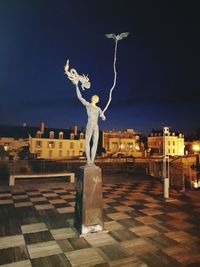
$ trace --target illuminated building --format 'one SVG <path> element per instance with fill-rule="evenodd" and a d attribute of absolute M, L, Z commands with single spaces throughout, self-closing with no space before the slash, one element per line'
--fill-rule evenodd
<path fill-rule="evenodd" d="M 45 128 L 43 124 L 41 124 L 40 130 L 38 130 L 34 136 L 29 135 L 29 142 L 30 148 L 29 146 L 30 153 L 34 154 L 39 159 L 51 159 L 58 160 L 77 157 L 82 156 L 85 150 L 85 143 L 84 134 L 78 130 L 76 126 L 75 126 L 73 131 L 68 130 L 54 129 L 49 129 Z"/>
<path fill-rule="evenodd" d="M 167 151 L 167 155 L 174 156 L 180 156 L 184 155 L 184 146 L 185 148 L 184 141 L 184 135 L 179 133 L 179 134 L 174 133 L 176 132 L 169 132 L 165 137 L 165 151 Z M 148 137 L 148 147 L 151 152 L 152 155 L 162 155 L 163 153 L 163 136 L 162 131 L 157 131 L 150 133 L 150 135 Z"/>
<path fill-rule="evenodd" d="M 140 134 L 136 132 L 132 129 L 127 129 L 123 131 L 112 131 L 114 130 L 107 131 L 103 131 L 102 136 L 103 134 L 102 141 L 102 145 L 105 149 L 106 150 L 106 154 L 112 156 L 128 156 L 141 157 L 142 155 L 142 146 L 140 140 Z"/>
<path fill-rule="evenodd" d="M 34 155 L 34 158 L 43 159 L 64 159 L 77 157 L 82 156 L 85 150 L 85 144 L 84 133 L 79 131 L 76 125 L 73 130 L 65 129 L 45 128 L 44 123 L 41 123 L 40 128 L 36 127 L 22 126 L 6 126 L 4 125 L 0 126 L 0 144 L 7 153 L 14 159 L 18 159 L 18 152 L 25 147 L 29 147 L 29 152 Z"/>

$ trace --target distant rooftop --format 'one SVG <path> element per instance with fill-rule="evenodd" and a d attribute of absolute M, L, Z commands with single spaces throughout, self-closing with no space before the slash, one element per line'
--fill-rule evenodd
<path fill-rule="evenodd" d="M 20 138 L 24 139 L 28 139 L 30 134 L 31 137 L 35 137 L 38 131 L 40 131 L 40 127 L 32 126 L 14 126 L 4 125 L 0 125 L 0 138 L 6 137 L 9 138 L 14 138 L 18 139 Z M 45 128 L 44 126 L 44 133 L 42 134 L 42 138 L 49 138 L 49 134 L 52 130 L 54 133 L 54 138 L 59 138 L 59 133 L 62 132 L 63 132 L 63 138 L 65 139 L 69 139 L 71 133 L 74 133 L 74 129 L 67 129 L 49 128 Z M 77 130 L 77 135 L 80 135 L 81 131 L 79 130 Z M 77 139 L 75 134 L 75 137 L 73 138 Z"/>

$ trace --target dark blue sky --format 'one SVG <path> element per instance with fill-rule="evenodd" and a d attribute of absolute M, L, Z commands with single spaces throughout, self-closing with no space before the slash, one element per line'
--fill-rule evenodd
<path fill-rule="evenodd" d="M 147 134 L 152 128 L 160 128 L 165 125 L 181 131 L 199 127 L 200 121 L 199 93 L 200 85 L 199 65 L 200 59 L 200 20 L 199 16 L 200 4 L 194 3 L 197 1 L 156 1 L 112 0 L 102 1 L 34 0 L 0 0 L 0 86 L 1 94 L 0 117 L 0 124 L 20 125 L 24 122 L 35 127 L 41 121 L 45 121 L 47 126 L 65 128 L 75 124 L 80 127 L 85 125 L 87 119 L 85 109 L 76 97 L 74 88 L 65 75 L 63 68 L 67 59 L 70 59 L 71 67 L 76 68 L 78 72 L 88 74 L 92 85 L 91 89 L 81 93 L 88 101 L 93 94 L 98 94 L 100 98 L 99 106 L 103 109 L 106 104 L 113 79 L 113 62 L 114 42 L 104 37 L 106 33 L 129 31 L 131 35 L 119 43 L 117 66 L 118 77 L 111 104 L 106 114 L 107 122 L 100 122 L 100 129 L 116 128 L 115 129 L 131 128 Z"/>

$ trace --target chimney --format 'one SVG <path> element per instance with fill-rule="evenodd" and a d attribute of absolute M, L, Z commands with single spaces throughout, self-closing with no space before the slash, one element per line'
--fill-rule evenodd
<path fill-rule="evenodd" d="M 42 122 L 40 124 L 40 131 L 43 135 L 44 134 L 45 124 L 46 123 Z"/>
<path fill-rule="evenodd" d="M 78 131 L 78 127 L 76 126 L 74 126 L 74 135 L 76 136 Z"/>

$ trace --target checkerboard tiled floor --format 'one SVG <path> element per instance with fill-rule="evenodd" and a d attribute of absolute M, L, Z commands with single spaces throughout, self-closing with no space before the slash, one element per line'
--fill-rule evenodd
<path fill-rule="evenodd" d="M 196 191 L 195 201 L 192 197 L 192 191 L 188 194 L 171 191 L 171 200 L 166 202 L 162 200 L 162 184 L 158 181 L 150 180 L 133 183 L 104 183 L 103 188 L 104 212 L 104 224 L 105 232 L 80 237 L 73 227 L 73 221 L 75 197 L 75 190 L 70 184 L 62 183 L 46 186 L 23 186 L 19 188 L 8 188 L 0 190 L 0 266 L 19 267 L 32 267 L 48 266 L 52 267 L 73 266 L 95 266 L 102 267 L 106 266 L 165 267 L 188 266 L 192 267 L 200 265 L 200 197 Z"/>

